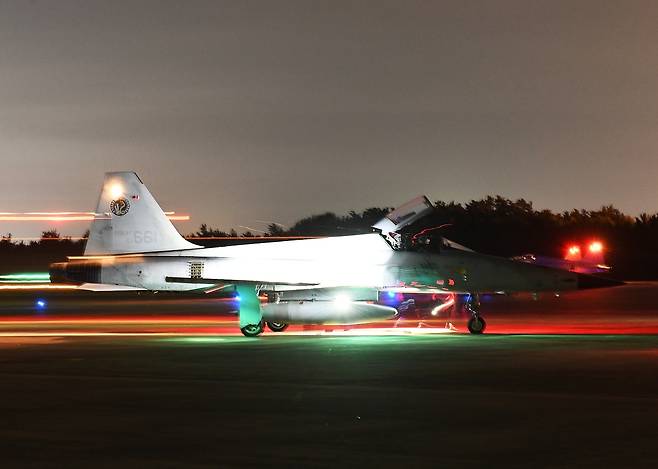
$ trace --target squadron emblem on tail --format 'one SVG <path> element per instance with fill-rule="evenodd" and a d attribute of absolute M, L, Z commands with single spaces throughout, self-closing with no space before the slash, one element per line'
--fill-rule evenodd
<path fill-rule="evenodd" d="M 130 208 L 130 204 L 128 200 L 123 197 L 119 198 L 111 201 L 110 206 L 111 211 L 114 215 L 119 216 L 123 216 L 127 214 Z"/>

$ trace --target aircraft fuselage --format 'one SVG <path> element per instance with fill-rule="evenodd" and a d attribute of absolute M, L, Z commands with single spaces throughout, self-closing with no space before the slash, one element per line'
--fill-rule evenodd
<path fill-rule="evenodd" d="M 213 279 L 228 279 L 260 284 L 274 291 L 339 288 L 362 288 L 379 290 L 391 288 L 470 293 L 485 292 L 551 291 L 556 292 L 576 289 L 578 285 L 577 275 L 569 272 L 456 249 L 446 249 L 439 252 L 395 251 L 376 233 L 364 235 L 185 250 L 156 253 L 74 258 L 64 267 L 64 280 L 126 286 L 163 291 L 185 291 L 215 286 Z M 53 280 L 63 280 L 61 275 Z"/>

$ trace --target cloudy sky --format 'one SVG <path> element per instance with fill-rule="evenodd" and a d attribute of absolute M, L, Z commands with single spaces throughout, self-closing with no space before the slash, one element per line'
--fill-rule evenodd
<path fill-rule="evenodd" d="M 464 201 L 490 194 L 531 199 L 539 209 L 595 208 L 611 203 L 632 214 L 658 211 L 658 1 L 559 0 L 433 1 L 115 1 L 0 1 L 0 211 L 93 210 L 105 171 L 136 169 L 164 208 L 192 214 L 193 221 L 178 227 L 186 233 L 203 221 L 224 228 L 240 225 L 259 226 L 255 220 L 275 220 L 286 224 L 316 211 L 336 211 L 397 204 L 422 192 L 434 199 Z M 0 222 L 0 233 L 37 234 L 42 225 Z M 62 232 L 80 234 L 85 225 L 65 225 Z"/>

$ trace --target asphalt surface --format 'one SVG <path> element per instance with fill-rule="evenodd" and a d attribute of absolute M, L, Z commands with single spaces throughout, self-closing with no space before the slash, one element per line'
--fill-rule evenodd
<path fill-rule="evenodd" d="M 492 333 L 480 337 L 422 327 L 413 333 L 418 321 L 410 318 L 397 334 L 393 324 L 383 324 L 384 329 L 352 329 L 348 335 L 334 335 L 298 327 L 287 333 L 248 339 L 237 336 L 231 302 L 216 298 L 132 297 L 69 295 L 65 292 L 3 292 L 0 297 L 0 448 L 2 467 L 372 467 L 658 467 L 658 309 L 655 305 L 657 284 L 636 284 L 614 289 L 535 301 L 529 297 L 487 299 L 483 306 Z M 450 321 L 462 332 L 464 319 L 455 315 L 429 322 L 435 326 Z M 37 297 L 47 302 L 45 309 L 35 305 Z"/>

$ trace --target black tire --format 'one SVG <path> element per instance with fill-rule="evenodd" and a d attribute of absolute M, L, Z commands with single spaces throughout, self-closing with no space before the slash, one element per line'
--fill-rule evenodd
<path fill-rule="evenodd" d="M 240 329 L 243 335 L 247 337 L 255 337 L 260 335 L 263 331 L 263 324 L 262 322 L 258 324 L 251 324 L 244 327 Z"/>
<path fill-rule="evenodd" d="M 469 319 L 468 324 L 468 329 L 471 334 L 481 334 L 485 332 L 486 326 L 486 322 L 483 317 L 478 316 L 474 316 Z"/>
<path fill-rule="evenodd" d="M 289 324 L 273 322 L 266 322 L 267 327 L 273 332 L 282 332 L 286 330 L 288 328 Z"/>

